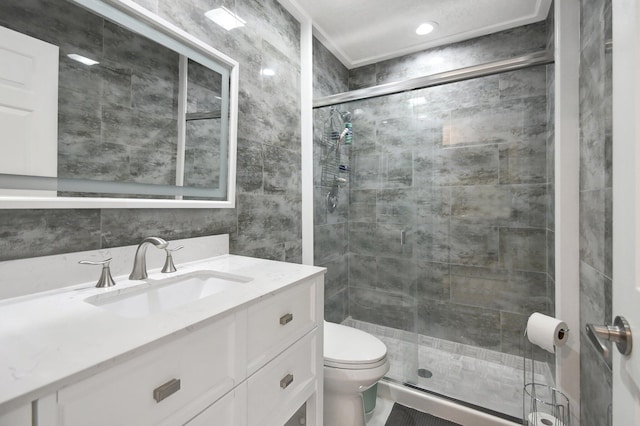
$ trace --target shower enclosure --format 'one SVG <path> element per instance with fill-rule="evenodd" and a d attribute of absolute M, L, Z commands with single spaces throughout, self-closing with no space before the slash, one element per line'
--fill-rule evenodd
<path fill-rule="evenodd" d="M 487 69 L 464 76 L 464 81 L 423 79 L 427 87 L 390 94 L 364 89 L 345 95 L 352 100 L 341 102 L 339 96 L 326 97 L 314 110 L 315 224 L 315 261 L 328 269 L 326 281 L 326 319 L 339 322 L 369 331 L 388 345 L 391 367 L 387 378 L 427 392 L 433 392 L 513 419 L 522 417 L 523 358 L 523 333 L 527 318 L 533 311 L 554 314 L 553 251 L 553 112 L 552 91 L 553 67 L 546 58 L 506 73 L 507 68 Z M 534 354 L 539 381 L 552 382 L 553 357 L 538 350 Z M 338 136 L 347 123 L 345 116 L 350 120 L 351 144 L 340 144 Z M 327 176 L 326 170 L 336 170 L 335 176 Z"/>

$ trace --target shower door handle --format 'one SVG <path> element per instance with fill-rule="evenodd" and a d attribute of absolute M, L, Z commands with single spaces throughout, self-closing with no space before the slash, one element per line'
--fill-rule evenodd
<path fill-rule="evenodd" d="M 613 326 L 602 326 L 590 324 L 586 324 L 586 332 L 591 341 L 594 345 L 602 354 L 605 358 L 609 358 L 609 350 L 602 342 L 602 340 L 607 340 L 615 343 L 620 353 L 625 356 L 630 354 L 632 349 L 632 334 L 629 324 L 625 318 L 621 316 L 616 316 Z"/>

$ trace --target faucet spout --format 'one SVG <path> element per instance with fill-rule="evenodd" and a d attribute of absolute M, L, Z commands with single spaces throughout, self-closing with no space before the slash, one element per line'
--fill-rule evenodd
<path fill-rule="evenodd" d="M 149 245 L 153 245 L 160 249 L 167 248 L 168 244 L 164 239 L 157 237 L 146 237 L 139 245 L 136 251 L 134 262 L 133 269 L 128 279 L 137 280 L 145 279 L 148 277 L 146 265 L 146 252 Z"/>

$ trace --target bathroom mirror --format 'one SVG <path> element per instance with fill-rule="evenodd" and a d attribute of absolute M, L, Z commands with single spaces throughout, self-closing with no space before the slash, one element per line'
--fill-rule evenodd
<path fill-rule="evenodd" d="M 238 63 L 224 54 L 129 0 L 66 0 L 53 3 L 47 0 L 3 0 L 0 5 L 0 150 L 0 208 L 155 208 L 234 207 L 238 80 Z"/>

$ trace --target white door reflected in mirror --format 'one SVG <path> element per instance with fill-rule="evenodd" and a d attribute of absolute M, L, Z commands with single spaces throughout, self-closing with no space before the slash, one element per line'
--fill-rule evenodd
<path fill-rule="evenodd" d="M 0 127 L 2 134 L 0 141 L 0 169 L 3 173 L 18 175 L 57 176 L 57 156 L 58 152 L 57 137 L 58 109 L 58 47 L 34 38 L 0 26 L 0 63 L 4 64 L 0 69 Z M 51 196 L 56 194 L 49 191 L 0 189 L 0 195 L 9 195 Z"/>

